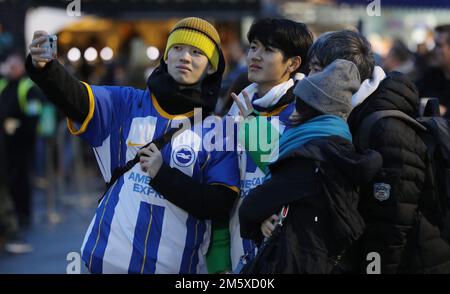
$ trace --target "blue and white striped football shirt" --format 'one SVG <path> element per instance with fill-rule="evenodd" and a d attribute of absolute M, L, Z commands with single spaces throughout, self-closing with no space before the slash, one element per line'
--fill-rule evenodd
<path fill-rule="evenodd" d="M 264 173 L 255 163 L 246 151 L 241 147 L 238 156 L 241 182 L 240 191 L 240 197 L 233 208 L 229 224 L 232 269 L 234 270 L 238 266 L 240 258 L 244 255 L 250 253 L 256 249 L 256 246 L 252 240 L 243 239 L 240 234 L 239 211 L 240 206 L 243 200 L 249 193 L 253 189 L 262 184 L 265 177 Z M 294 103 L 276 109 L 270 113 L 261 113 L 261 115 L 267 116 L 268 121 L 271 121 L 273 117 L 277 117 L 279 124 L 279 129 L 280 135 L 289 128 L 289 117 L 292 113 L 295 107 Z M 237 114 L 230 111 L 229 115 L 233 116 Z"/>
<path fill-rule="evenodd" d="M 83 260 L 92 273 L 207 273 L 205 255 L 208 248 L 210 236 L 210 221 L 198 219 L 168 201 L 161 195 L 151 188 L 151 178 L 136 164 L 133 168 L 118 179 L 101 201 L 85 236 L 81 251 Z M 174 117 L 163 110 L 148 90 L 140 90 L 128 87 L 92 86 L 87 85 L 90 101 L 90 109 L 87 119 L 79 126 L 68 120 L 68 127 L 73 134 L 79 135 L 89 143 L 93 149 L 99 166 L 105 181 L 109 181 L 115 168 L 124 165 L 128 160 L 133 159 L 140 147 L 164 134 Z M 194 127 L 184 131 L 173 139 L 172 143 L 164 146 L 161 151 L 164 163 L 178 169 L 198 182 L 225 185 L 237 192 L 239 185 L 239 175 L 237 155 L 233 152 L 207 151 L 200 148 L 203 138 L 209 130 L 203 128 L 200 135 L 193 131 Z"/>

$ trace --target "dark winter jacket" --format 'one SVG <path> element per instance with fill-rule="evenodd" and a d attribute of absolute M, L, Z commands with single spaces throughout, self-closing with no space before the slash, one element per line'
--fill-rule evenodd
<path fill-rule="evenodd" d="M 383 156 L 383 167 L 371 183 L 362 190 L 360 209 L 366 223 L 366 230 L 361 240 L 361 253 L 362 269 L 364 273 L 367 265 L 366 257 L 369 252 L 377 252 L 381 256 L 381 273 L 450 273 L 450 246 L 440 238 L 440 231 L 432 211 L 433 205 L 429 191 L 430 187 L 426 179 L 425 173 L 427 162 L 425 145 L 413 128 L 403 121 L 396 118 L 384 118 L 373 126 L 370 137 L 369 148 L 377 151 Z M 413 117 L 417 116 L 419 103 L 419 99 L 416 87 L 403 74 L 393 73 L 383 80 L 378 89 L 359 106 L 353 110 L 348 120 L 352 133 L 355 134 L 358 127 L 363 119 L 372 113 L 379 110 L 399 110 Z M 384 195 L 380 192 L 383 188 L 385 191 Z"/>
<path fill-rule="evenodd" d="M 250 238 L 258 242 L 262 239 L 260 228 L 261 223 L 270 216 L 279 212 L 282 206 L 289 205 L 289 211 L 280 236 L 280 244 L 273 260 L 268 261 L 261 273 L 329 273 L 349 270 L 342 259 L 354 240 L 357 240 L 364 230 L 364 223 L 357 210 L 358 198 L 357 188 L 360 183 L 369 181 L 381 166 L 381 156 L 375 152 L 367 151 L 365 155 L 356 153 L 351 142 L 337 136 L 331 136 L 311 141 L 271 166 L 271 179 L 253 190 L 243 202 L 239 212 L 241 228 L 241 235 L 245 238 Z"/>
<path fill-rule="evenodd" d="M 37 125 L 39 118 L 39 112 L 36 104 L 40 105 L 44 98 L 41 92 L 36 86 L 30 87 L 26 94 L 26 99 L 24 105 L 21 106 L 18 95 L 18 88 L 22 79 L 28 79 L 24 76 L 15 80 L 7 80 L 7 85 L 0 94 L 0 130 L 3 134 L 4 146 L 6 154 L 11 157 L 14 157 L 14 161 L 22 159 L 26 161 L 34 158 L 28 150 L 33 150 L 36 136 Z M 5 127 L 5 121 L 11 118 L 17 120 L 19 125 L 12 135 L 7 133 Z M 33 110 L 26 113 L 25 108 L 33 103 L 33 105 L 29 108 Z M 7 166 L 8 170 L 18 163 L 14 162 L 12 166 Z"/>

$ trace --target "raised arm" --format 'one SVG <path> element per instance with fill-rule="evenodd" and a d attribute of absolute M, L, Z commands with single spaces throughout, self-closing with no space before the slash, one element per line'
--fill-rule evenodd
<path fill-rule="evenodd" d="M 35 31 L 32 42 L 29 47 L 30 51 L 26 61 L 26 68 L 29 76 L 41 89 L 50 101 L 51 101 L 69 118 L 78 123 L 82 123 L 88 115 L 89 109 L 89 99 L 88 90 L 84 83 L 80 81 L 73 76 L 56 60 L 47 59 L 44 54 L 46 50 L 40 46 L 48 39 L 48 33 L 44 31 Z"/>

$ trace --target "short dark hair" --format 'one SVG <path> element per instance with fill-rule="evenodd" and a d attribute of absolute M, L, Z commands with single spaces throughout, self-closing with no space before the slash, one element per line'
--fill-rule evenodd
<path fill-rule="evenodd" d="M 308 69 L 308 51 L 313 42 L 313 35 L 305 24 L 286 19 L 264 18 L 255 21 L 251 26 L 247 36 L 248 41 L 251 43 L 252 41 L 257 40 L 262 43 L 266 47 L 273 47 L 282 51 L 285 59 L 296 56 L 300 56 L 302 64 L 296 72 L 303 72 Z"/>
<path fill-rule="evenodd" d="M 405 43 L 399 39 L 394 40 L 394 41 L 389 53 L 390 54 L 401 62 L 405 62 L 413 58 L 412 54 Z"/>
<path fill-rule="evenodd" d="M 373 53 L 369 41 L 361 34 L 357 32 L 349 30 L 340 30 L 342 31 L 330 32 L 321 35 L 311 47 L 308 54 L 309 60 L 316 59 L 321 67 L 325 67 L 337 59 L 345 59 L 353 62 L 357 66 L 362 81 L 366 79 L 371 78 L 375 64 Z"/>
<path fill-rule="evenodd" d="M 447 33 L 447 37 L 446 40 L 449 45 L 450 45 L 450 24 L 443 24 L 445 25 L 440 25 L 435 28 L 435 32 L 440 33 Z"/>

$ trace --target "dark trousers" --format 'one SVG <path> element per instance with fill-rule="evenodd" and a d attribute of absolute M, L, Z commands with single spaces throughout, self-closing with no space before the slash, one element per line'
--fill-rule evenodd
<path fill-rule="evenodd" d="M 10 156 L 8 159 L 8 185 L 12 202 L 13 202 L 18 219 L 20 227 L 28 227 L 31 223 L 32 212 L 31 205 L 31 191 L 30 174 L 32 165 L 29 157 L 24 155 L 25 156 Z"/>

